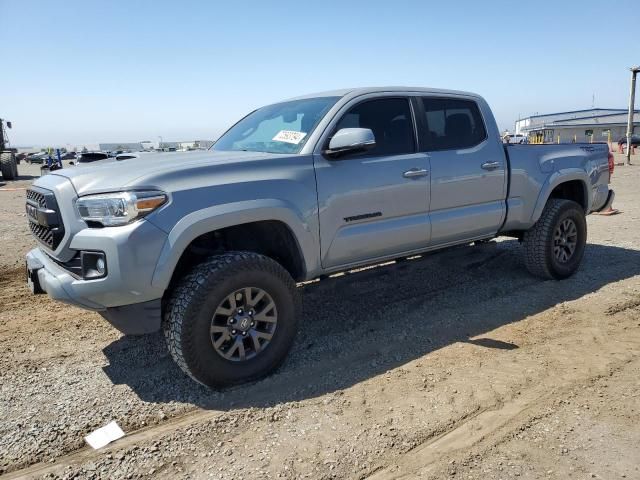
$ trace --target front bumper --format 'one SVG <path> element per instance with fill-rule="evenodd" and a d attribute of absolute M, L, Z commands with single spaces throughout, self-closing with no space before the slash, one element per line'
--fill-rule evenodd
<path fill-rule="evenodd" d="M 81 307 L 87 309 L 97 311 L 105 309 L 103 305 L 91 302 L 86 299 L 79 297 L 72 287 L 73 282 L 76 280 L 71 273 L 60 267 L 47 255 L 42 252 L 38 247 L 27 253 L 26 258 L 27 276 L 32 288 L 33 293 L 47 293 L 52 299 Z"/>
<path fill-rule="evenodd" d="M 47 293 L 52 299 L 90 310 L 98 312 L 123 333 L 144 333 L 157 330 L 160 325 L 160 300 L 164 292 L 161 288 L 152 286 L 151 282 L 160 253 L 166 239 L 166 234 L 149 222 L 143 220 L 126 226 L 97 229 L 87 228 L 79 232 L 71 239 L 70 249 L 77 251 L 100 251 L 105 253 L 108 273 L 105 277 L 91 280 L 82 279 L 62 266 L 40 248 L 33 249 L 26 255 L 27 275 L 35 294 L 40 290 Z"/>

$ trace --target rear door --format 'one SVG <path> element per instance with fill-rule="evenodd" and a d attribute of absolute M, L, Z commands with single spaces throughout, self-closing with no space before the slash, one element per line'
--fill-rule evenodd
<path fill-rule="evenodd" d="M 370 128 L 374 134 L 377 146 L 367 152 L 333 159 L 318 153 L 314 155 L 318 196 L 322 264 L 324 268 L 333 268 L 399 254 L 427 247 L 430 233 L 428 211 L 429 203 L 429 159 L 427 154 L 418 152 L 415 125 L 409 98 L 396 95 L 390 96 L 375 96 L 353 101 L 343 109 L 329 127 L 328 134 L 322 142 L 322 148 L 326 148 L 332 135 L 342 128 Z"/>
<path fill-rule="evenodd" d="M 474 99 L 462 97 L 437 97 L 423 96 L 418 99 L 420 142 L 421 150 L 428 152 L 431 164 L 430 186 L 431 190 L 430 210 L 431 228 L 431 245 L 438 245 L 458 242 L 496 234 L 505 216 L 506 180 L 506 161 L 502 145 L 497 138 L 488 138 L 487 127 L 477 103 Z"/>

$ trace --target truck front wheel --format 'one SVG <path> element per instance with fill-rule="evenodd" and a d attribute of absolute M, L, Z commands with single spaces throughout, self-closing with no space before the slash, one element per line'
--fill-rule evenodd
<path fill-rule="evenodd" d="M 285 358 L 294 340 L 297 330 L 297 317 L 299 309 L 299 300 L 294 281 L 286 270 L 272 259 L 252 252 L 231 252 L 213 256 L 203 263 L 198 265 L 180 281 L 170 296 L 163 318 L 163 329 L 170 353 L 178 365 L 193 379 L 209 387 L 223 387 L 257 379 L 275 370 Z"/>
<path fill-rule="evenodd" d="M 540 218 L 535 225 L 524 234 L 525 265 L 531 274 L 546 279 L 563 279 L 572 275 L 578 268 L 583 256 L 586 242 L 587 230 L 585 215 L 583 208 L 575 202 L 570 200 L 551 198 L 547 203 Z"/>

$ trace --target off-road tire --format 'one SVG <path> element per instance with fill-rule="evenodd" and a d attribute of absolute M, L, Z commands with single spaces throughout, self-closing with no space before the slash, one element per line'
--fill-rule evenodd
<path fill-rule="evenodd" d="M 13 152 L 2 152 L 0 155 L 0 170 L 2 174 L 3 180 L 13 180 L 17 178 L 18 174 L 16 161 L 15 156 Z"/>
<path fill-rule="evenodd" d="M 293 343 L 297 332 L 300 301 L 294 281 L 290 275 L 280 264 L 265 256 L 250 252 L 231 252 L 210 257 L 207 261 L 196 266 L 177 283 L 170 295 L 163 316 L 163 331 L 171 355 L 180 368 L 194 380 L 208 387 L 217 388 L 243 383 L 261 378 L 274 371 L 284 360 Z M 226 296 L 236 290 L 249 286 L 263 288 L 274 300 L 278 314 L 277 327 L 268 346 L 253 358 L 234 363 L 224 358 L 215 350 L 211 340 L 210 331 L 213 313 Z"/>
<path fill-rule="evenodd" d="M 524 233 L 524 242 L 525 264 L 529 272 L 535 276 L 545 279 L 563 279 L 569 277 L 578 269 L 584 253 L 587 235 L 587 227 L 584 209 L 576 202 L 569 200 L 551 198 L 547 203 L 539 219 L 533 227 Z M 566 263 L 561 263 L 554 254 L 554 232 L 565 219 L 571 219 L 577 228 L 577 242 L 574 252 Z"/>

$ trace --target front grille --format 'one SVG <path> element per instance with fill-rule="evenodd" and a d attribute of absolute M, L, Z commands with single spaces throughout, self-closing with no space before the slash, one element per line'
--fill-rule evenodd
<path fill-rule="evenodd" d="M 29 224 L 32 234 L 39 240 L 51 249 L 55 249 L 58 245 L 54 245 L 54 238 L 53 231 L 48 228 L 30 221 Z"/>
<path fill-rule="evenodd" d="M 46 208 L 46 199 L 45 195 L 34 190 L 27 190 L 27 200 L 31 200 L 37 203 L 39 207 L 43 207 Z"/>
<path fill-rule="evenodd" d="M 55 195 L 52 191 L 36 187 L 31 187 L 26 194 L 26 210 L 30 228 L 33 235 L 43 244 L 52 250 L 56 249 L 64 236 L 64 226 L 59 211 Z"/>

